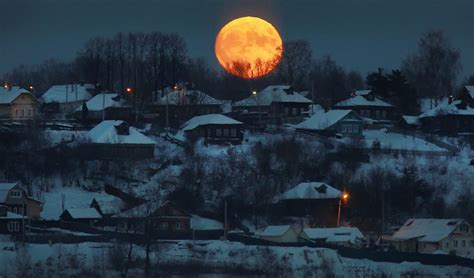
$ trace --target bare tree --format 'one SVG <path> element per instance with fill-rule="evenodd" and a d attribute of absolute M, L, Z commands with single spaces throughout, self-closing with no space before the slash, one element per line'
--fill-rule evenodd
<path fill-rule="evenodd" d="M 284 43 L 284 47 L 283 56 L 280 63 L 277 68 L 276 73 L 277 78 L 283 82 L 291 85 L 299 90 L 307 88 L 309 84 L 309 76 L 312 59 L 312 51 L 309 42 L 305 40 L 296 40 L 294 41 L 289 41 Z"/>

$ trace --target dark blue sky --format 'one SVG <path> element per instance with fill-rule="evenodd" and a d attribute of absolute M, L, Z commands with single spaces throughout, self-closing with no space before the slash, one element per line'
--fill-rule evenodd
<path fill-rule="evenodd" d="M 418 40 L 422 33 L 431 29 L 441 29 L 446 32 L 453 45 L 461 51 L 462 75 L 474 74 L 474 0 L 332 0 L 320 1 L 316 0 L 272 1 L 267 0 L 251 1 L 198 0 L 0 0 L 0 32 L 1 36 L 0 51 L 0 74 L 19 64 L 36 64 L 48 58 L 71 59 L 87 39 L 94 36 L 110 36 L 120 31 L 154 31 L 177 32 L 185 38 L 191 56 L 207 58 L 212 66 L 218 66 L 213 51 L 214 38 L 220 27 L 233 18 L 249 15 L 262 17 L 275 25 L 285 40 L 302 38 L 310 41 L 316 56 L 331 54 L 344 68 L 360 70 L 364 73 L 382 67 L 389 69 L 400 65 L 400 60 L 407 54 L 416 50 Z"/>

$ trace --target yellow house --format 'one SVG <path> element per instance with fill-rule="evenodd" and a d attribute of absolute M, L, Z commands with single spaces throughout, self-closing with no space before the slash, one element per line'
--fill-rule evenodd
<path fill-rule="evenodd" d="M 23 120 L 32 120 L 37 115 L 38 111 L 38 102 L 34 95 L 28 91 L 16 86 L 5 88 L 0 88 L 0 119 Z"/>
<path fill-rule="evenodd" d="M 263 230 L 256 232 L 255 235 L 260 238 L 266 240 L 276 242 L 297 242 L 298 240 L 298 233 L 292 226 L 288 225 L 278 225 L 276 226 L 268 226 Z"/>
<path fill-rule="evenodd" d="M 474 253 L 474 237 L 473 228 L 467 222 L 462 219 L 428 219 L 410 219 L 396 232 L 390 237 L 386 239 L 396 250 L 404 252 L 433 253 L 437 253 L 454 254 L 464 256 Z"/>

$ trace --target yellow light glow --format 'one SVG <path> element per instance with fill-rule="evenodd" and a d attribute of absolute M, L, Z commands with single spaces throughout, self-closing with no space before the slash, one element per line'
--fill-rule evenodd
<path fill-rule="evenodd" d="M 280 61 L 282 55 L 283 47 L 282 39 L 274 26 L 265 20 L 255 17 L 241 17 L 226 24 L 218 33 L 215 44 L 215 54 L 221 66 L 228 72 L 236 76 L 244 78 L 255 78 L 263 76 L 272 71 Z"/>

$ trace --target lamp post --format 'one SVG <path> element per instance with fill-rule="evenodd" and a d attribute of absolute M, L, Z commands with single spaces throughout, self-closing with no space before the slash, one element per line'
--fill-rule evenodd
<path fill-rule="evenodd" d="M 342 202 L 346 203 L 349 197 L 349 195 L 348 193 L 344 191 L 341 196 L 339 200 L 338 208 L 337 223 L 337 227 L 341 226 L 340 225 L 340 221 Z"/>

